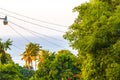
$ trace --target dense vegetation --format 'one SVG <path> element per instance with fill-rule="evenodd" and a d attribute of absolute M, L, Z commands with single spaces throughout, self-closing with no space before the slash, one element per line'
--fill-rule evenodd
<path fill-rule="evenodd" d="M 69 40 L 70 44 L 70 46 L 74 49 L 78 51 L 78 55 L 75 55 L 68 50 L 60 50 L 56 52 L 52 52 L 42 49 L 42 47 L 38 44 L 34 43 L 30 43 L 26 45 L 25 50 L 21 55 L 23 61 L 24 59 L 25 63 L 24 67 L 19 66 L 19 65 L 14 63 L 9 53 L 6 52 L 7 49 L 10 49 L 10 45 L 12 45 L 12 40 L 11 42 L 9 38 L 6 42 L 2 42 L 1 38 L 0 40 L 0 80 L 120 80 L 120 0 L 91 0 L 87 3 L 82 4 L 79 6 L 74 8 L 74 11 L 79 12 L 78 16 L 72 25 L 70 26 L 68 31 L 64 36 L 65 39 Z M 35 70 L 33 70 L 33 62 L 35 62 Z"/>
<path fill-rule="evenodd" d="M 120 80 L 120 0 L 90 0 L 90 2 L 89 3 L 85 3 L 79 6 L 74 8 L 74 11 L 77 11 L 79 14 L 77 18 L 74 22 L 69 28 L 69 30 L 64 36 L 65 39 L 69 40 L 71 45 L 74 49 L 78 50 L 79 53 L 78 53 L 81 64 L 82 65 L 80 74 L 81 74 L 80 79 L 85 80 Z"/>
<path fill-rule="evenodd" d="M 12 45 L 12 41 L 8 40 L 6 42 L 2 42 L 2 39 L 0 42 L 1 43 L 0 47 L 3 47 L 5 48 L 1 48 L 1 54 L 3 55 L 4 53 L 4 56 L 2 56 L 0 58 L 0 80 L 32 80 L 57 80 L 61 79 L 64 80 L 68 79 L 72 79 L 76 78 L 75 75 L 79 73 L 80 69 L 77 68 L 75 63 L 77 59 L 78 58 L 74 55 L 68 50 L 61 50 L 55 53 L 50 52 L 46 50 L 41 49 L 41 48 L 42 47 L 35 43 L 30 43 L 27 45 L 26 46 L 25 50 L 22 55 L 21 53 L 22 58 L 25 62 L 25 63 L 24 67 L 22 67 L 17 64 L 16 64 L 13 62 L 11 57 L 10 54 L 6 53 L 6 50 L 11 47 L 9 46 Z M 33 70 L 33 66 L 32 62 L 35 61 L 36 63 L 35 67 L 39 68 L 35 71 Z M 6 47 L 3 46 L 8 46 Z"/>

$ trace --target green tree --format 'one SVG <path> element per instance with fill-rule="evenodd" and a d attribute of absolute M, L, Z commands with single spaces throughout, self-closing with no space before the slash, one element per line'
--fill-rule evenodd
<path fill-rule="evenodd" d="M 35 75 L 30 79 L 33 80 L 61 80 L 74 79 L 74 75 L 78 73 L 79 73 L 79 71 L 76 67 L 75 65 L 76 59 L 75 55 L 73 55 L 70 51 L 66 50 L 60 50 L 62 51 L 58 51 L 56 54 L 52 53 L 48 52 L 50 53 L 46 53 L 42 56 L 44 56 L 44 59 L 42 63 L 40 63 L 40 64 L 37 71 L 36 70 Z"/>
<path fill-rule="evenodd" d="M 49 52 L 49 51 L 44 50 L 40 50 L 38 57 L 38 68 L 41 66 L 44 61 L 47 56 L 48 58 Z"/>
<path fill-rule="evenodd" d="M 35 73 L 34 76 L 29 80 L 50 80 L 49 77 L 49 73 L 51 69 L 50 66 L 52 63 L 55 57 L 55 54 L 50 52 L 46 50 L 40 50 L 40 52 L 38 58 L 38 69 Z"/>
<path fill-rule="evenodd" d="M 33 66 L 32 61 L 36 61 L 39 51 L 41 47 L 41 46 L 38 45 L 40 44 L 30 43 L 27 45 L 26 44 L 26 48 L 23 54 L 21 54 L 22 56 L 22 60 L 26 61 L 25 62 L 24 68 L 25 67 L 29 69 L 33 68 Z M 36 68 L 36 65 L 35 66 Z"/>
<path fill-rule="evenodd" d="M 22 74 L 20 72 L 19 68 L 16 64 L 12 63 L 8 63 L 10 64 L 0 64 L 0 80 L 22 80 L 20 79 L 24 80 L 24 78 Z"/>
<path fill-rule="evenodd" d="M 12 40 L 11 42 L 9 38 L 6 42 L 2 42 L 2 39 L 0 39 L 0 63 L 5 64 L 3 63 L 7 63 L 11 61 L 11 59 L 10 55 L 6 52 L 8 48 L 9 49 L 10 49 L 10 45 L 12 45 Z"/>
<path fill-rule="evenodd" d="M 120 46 L 120 13 L 120 0 L 90 0 L 90 2 L 82 4 L 79 6 L 74 8 L 74 11 L 76 11 L 79 13 L 77 18 L 74 22 L 69 28 L 69 30 L 64 36 L 65 39 L 69 40 L 70 44 L 71 47 L 79 51 L 79 58 L 82 65 L 81 70 L 81 79 L 86 80 L 119 80 L 120 78 L 120 62 L 119 64 L 120 58 L 120 54 L 119 52 L 120 48 L 116 48 Z"/>
<path fill-rule="evenodd" d="M 5 52 L 6 53 L 0 53 L 0 63 L 3 64 L 13 62 L 11 57 L 10 54 Z"/>
<path fill-rule="evenodd" d="M 75 55 L 74 55 L 68 50 L 62 50 L 58 51 L 55 57 L 55 59 L 51 65 L 51 67 L 50 76 L 51 80 L 61 80 L 74 79 L 74 75 L 77 74 L 78 71 L 75 65 L 76 59 Z"/>
<path fill-rule="evenodd" d="M 28 80 L 34 75 L 35 71 L 30 69 L 27 69 L 18 65 L 19 70 L 21 75 L 23 75 L 23 79 L 22 77 L 23 80 Z"/>

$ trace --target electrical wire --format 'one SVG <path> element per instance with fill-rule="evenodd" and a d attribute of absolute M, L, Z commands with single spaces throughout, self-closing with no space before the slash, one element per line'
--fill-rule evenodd
<path fill-rule="evenodd" d="M 36 36 L 34 31 L 33 33 L 33 31 L 23 27 L 10 21 L 8 21 L 12 24 L 13 24 L 18 27 L 22 29 L 27 31 L 33 35 L 38 37 L 37 34 Z M 64 47 L 62 46 L 61 46 L 50 41 L 42 37 L 39 37 L 41 40 L 41 38 L 45 40 L 51 44 L 56 46 L 59 47 Z"/>
<path fill-rule="evenodd" d="M 56 40 L 61 42 L 65 42 L 63 40 L 52 37 L 48 36 L 44 34 L 33 31 L 23 27 L 21 28 L 27 29 L 27 30 L 37 34 L 40 35 L 44 36 L 51 39 Z M 16 23 L 14 23 L 10 21 L 9 20 L 10 23 L 14 24 Z"/>
<path fill-rule="evenodd" d="M 34 18 L 29 17 L 15 12 L 7 10 L 8 9 L 1 8 L 0 9 L 13 14 L 27 18 L 32 20 L 39 21 L 43 23 L 45 23 L 58 26 L 63 27 L 68 27 L 60 24 L 58 24 L 49 22 L 41 20 Z"/>
<path fill-rule="evenodd" d="M 44 34 L 33 31 L 29 29 L 23 27 L 24 29 L 28 29 L 27 30 L 37 34 L 40 35 L 47 37 L 51 39 L 59 41 L 64 42 L 63 40 L 55 38 L 56 37 L 51 37 Z M 10 23 L 14 24 L 16 23 L 14 23 L 10 21 L 9 20 Z"/>
<path fill-rule="evenodd" d="M 29 40 L 20 33 L 13 28 L 10 24 L 7 25 L 15 32 L 22 37 L 28 42 L 31 42 Z"/>
<path fill-rule="evenodd" d="M 14 45 L 12 45 L 14 48 L 15 52 L 18 52 L 20 54 L 22 53 L 19 51 L 24 51 L 24 49 L 22 49 Z M 16 49 L 15 50 L 15 48 L 16 48 Z M 16 50 L 17 49 L 19 50 Z"/>
<path fill-rule="evenodd" d="M 22 19 L 9 15 L 2 12 L 0 12 L 1 14 L 6 15 L 10 17 L 14 18 L 18 20 L 20 20 L 27 23 L 38 26 L 39 27 L 40 27 L 54 31 L 62 33 L 66 33 L 63 31 L 59 30 L 48 27 L 38 24 L 28 21 Z"/>
<path fill-rule="evenodd" d="M 47 35 L 33 31 L 33 32 L 37 34 L 42 35 L 51 39 L 56 40 L 62 42 L 63 42 L 65 41 L 54 37 L 51 37 Z M 24 36 L 19 33 L 20 32 L 13 30 L 21 36 L 24 37 Z M 26 41 L 31 42 L 27 39 L 26 37 Z M 10 26 L 9 23 L 8 25 Z M 1 16 L 1 15 L 0 14 L 0 16 Z M 12 27 L 12 26 L 11 25 L 11 27 Z"/>
<path fill-rule="evenodd" d="M 20 50 L 25 50 L 23 49 L 22 49 L 12 44 L 12 46 Z"/>

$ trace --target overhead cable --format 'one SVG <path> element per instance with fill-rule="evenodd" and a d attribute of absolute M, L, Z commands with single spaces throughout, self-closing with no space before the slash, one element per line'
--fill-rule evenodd
<path fill-rule="evenodd" d="M 43 23 L 45 23 L 58 26 L 63 27 L 68 27 L 60 24 L 58 24 L 49 22 L 41 20 L 34 18 L 29 17 L 15 12 L 2 8 L 0 8 L 0 9 L 13 14 L 27 18 L 32 20 L 39 21 Z"/>
<path fill-rule="evenodd" d="M 6 15 L 10 17 L 14 18 L 18 20 L 20 20 L 27 23 L 37 26 L 43 28 L 47 29 L 58 32 L 62 33 L 66 33 L 63 31 L 52 28 L 42 25 L 35 23 L 34 23 L 30 21 L 24 20 L 13 16 L 6 14 L 2 12 L 0 12 L 1 14 Z"/>
<path fill-rule="evenodd" d="M 29 40 L 20 33 L 13 28 L 10 24 L 7 25 L 15 32 L 28 42 L 31 42 Z"/>
<path fill-rule="evenodd" d="M 20 50 L 25 50 L 23 49 L 22 49 L 13 44 L 12 45 L 12 46 Z"/>
<path fill-rule="evenodd" d="M 35 36 L 35 32 L 33 32 L 33 31 L 23 27 L 17 24 L 14 23 L 13 22 L 9 21 L 9 23 L 16 25 L 17 26 L 22 29 L 28 31 L 30 33 Z M 43 39 L 50 43 L 50 44 L 57 46 L 57 47 L 64 47 L 54 43 L 42 37 L 39 37 L 40 39 L 42 38 Z M 37 36 L 38 37 L 38 36 Z"/>
<path fill-rule="evenodd" d="M 63 40 L 52 37 L 49 36 L 41 33 L 36 32 L 32 30 L 22 27 L 23 28 L 27 30 L 37 34 L 40 35 L 44 36 L 48 38 L 62 42 L 65 42 Z M 10 21 L 9 22 L 11 23 L 16 25 L 16 24 Z M 18 25 L 17 24 L 17 26 L 18 26 Z"/>

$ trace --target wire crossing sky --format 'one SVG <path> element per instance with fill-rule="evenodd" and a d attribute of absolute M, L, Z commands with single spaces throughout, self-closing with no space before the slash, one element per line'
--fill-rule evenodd
<path fill-rule="evenodd" d="M 38 21 L 49 24 L 58 26 L 63 27 L 67 27 L 67 26 L 59 24 L 49 22 L 37 19 L 33 18 L 23 15 L 20 14 L 12 11 L 10 11 L 6 9 L 2 8 L 0 8 L 0 9 L 9 13 L 12 13 L 17 15 L 20 16 L 30 19 L 37 21 Z"/>
<path fill-rule="evenodd" d="M 36 32 L 23 27 L 10 21 L 8 22 L 11 23 L 20 28 L 29 32 L 34 35 L 34 33 L 36 33 L 40 35 L 40 34 Z M 13 28 L 12 27 L 11 25 L 8 24 L 10 28 L 12 28 L 12 31 L 13 30 L 21 36 L 27 41 L 30 42 L 27 38 L 26 40 L 26 37 L 25 37 Z M 57 47 L 61 47 L 61 48 L 63 47 L 59 45 L 46 39 L 43 40 L 45 40 L 51 44 L 57 46 Z M 43 37 L 38 37 L 41 39 Z M 36 35 L 35 34 L 35 36 L 36 36 Z M 49 38 L 50 38 L 50 37 L 49 36 Z M 51 38 L 52 38 L 52 37 L 51 36 Z"/>

